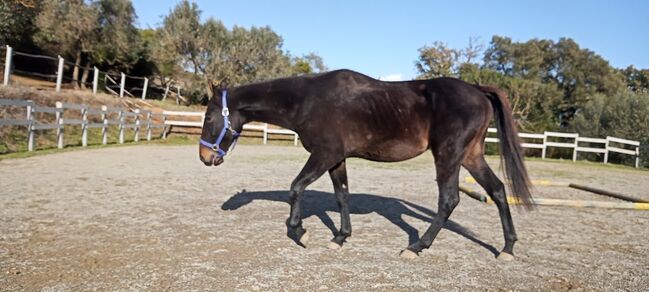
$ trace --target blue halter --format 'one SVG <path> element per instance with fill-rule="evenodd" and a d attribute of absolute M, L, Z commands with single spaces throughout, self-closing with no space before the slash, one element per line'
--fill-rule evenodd
<path fill-rule="evenodd" d="M 240 135 L 237 131 L 233 129 L 231 124 L 229 120 L 229 110 L 227 106 L 227 90 L 222 90 L 222 103 L 223 107 L 221 113 L 223 117 L 224 123 L 223 127 L 215 143 L 210 143 L 200 138 L 200 144 L 210 148 L 217 153 L 217 158 L 223 157 L 227 155 L 227 151 L 225 151 L 219 146 L 228 130 L 230 131 L 233 137 L 233 140 L 228 151 L 233 150 Z"/>

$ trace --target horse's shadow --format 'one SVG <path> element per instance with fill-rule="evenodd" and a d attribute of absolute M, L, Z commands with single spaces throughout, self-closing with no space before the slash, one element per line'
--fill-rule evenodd
<path fill-rule="evenodd" d="M 351 214 L 368 214 L 373 212 L 382 216 L 405 232 L 409 238 L 409 245 L 419 240 L 419 231 L 402 219 L 404 215 L 412 217 L 430 223 L 436 213 L 429 209 L 407 201 L 399 199 L 368 194 L 355 194 L 350 194 L 349 206 Z M 331 230 L 334 236 L 338 232 L 333 221 L 326 212 L 339 212 L 334 195 L 330 193 L 315 191 L 305 191 L 302 196 L 303 219 L 315 215 Z M 263 200 L 289 203 L 288 191 L 276 191 L 246 192 L 245 190 L 232 196 L 220 206 L 222 210 L 235 210 L 256 200 Z M 443 228 L 458 234 L 483 247 L 497 256 L 499 252 L 495 247 L 482 241 L 474 236 L 470 231 L 449 219 Z"/>

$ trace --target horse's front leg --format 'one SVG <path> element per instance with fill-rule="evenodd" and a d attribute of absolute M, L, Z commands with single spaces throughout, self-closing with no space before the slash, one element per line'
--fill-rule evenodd
<path fill-rule="evenodd" d="M 348 184 L 346 171 L 345 160 L 344 160 L 329 170 L 330 177 L 333 183 L 337 203 L 340 209 L 341 219 L 341 225 L 340 230 L 331 241 L 329 248 L 336 249 L 341 248 L 347 237 L 351 236 L 352 230 L 350 218 L 349 205 L 348 207 L 349 195 Z"/>
<path fill-rule="evenodd" d="M 301 171 L 292 183 L 290 190 L 290 215 L 286 223 L 287 225 L 287 236 L 296 242 L 300 246 L 304 247 L 308 238 L 307 230 L 302 227 L 301 196 L 307 186 L 314 182 L 326 171 L 334 166 L 340 160 L 332 158 L 333 156 L 326 153 L 321 153 L 312 152 L 312 154 Z"/>

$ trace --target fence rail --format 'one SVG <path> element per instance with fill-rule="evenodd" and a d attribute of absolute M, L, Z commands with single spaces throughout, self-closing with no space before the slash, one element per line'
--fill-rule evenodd
<path fill-rule="evenodd" d="M 145 131 L 147 140 L 151 141 L 153 129 L 161 129 L 165 134 L 166 128 L 162 114 L 155 114 L 147 110 L 139 110 L 131 111 L 121 108 L 103 106 L 99 109 L 90 108 L 86 105 L 56 102 L 55 107 L 40 106 L 29 100 L 0 99 L 0 106 L 25 107 L 25 119 L 0 119 L 0 126 L 26 126 L 28 134 L 28 151 L 33 151 L 35 147 L 35 131 L 56 130 L 57 136 L 57 148 L 64 148 L 64 136 L 65 126 L 76 126 L 81 127 L 81 143 L 83 147 L 87 146 L 88 130 L 92 128 L 102 129 L 102 144 L 108 144 L 108 128 L 117 126 L 119 143 L 125 143 L 125 130 L 133 130 L 133 141 L 138 142 L 141 131 Z M 36 113 L 54 115 L 54 120 L 50 122 L 45 122 L 36 118 Z M 67 118 L 65 114 L 73 110 L 78 112 L 82 119 Z M 100 123 L 92 121 L 98 119 L 88 119 L 92 115 L 99 116 Z M 111 115 L 117 117 L 111 119 Z"/>
<path fill-rule="evenodd" d="M 3 85 L 8 86 L 10 82 L 11 73 L 17 73 L 23 75 L 30 75 L 49 80 L 55 81 L 56 92 L 60 92 L 63 81 L 73 81 L 71 78 L 64 76 L 64 72 L 65 66 L 76 67 L 81 70 L 93 71 L 92 78 L 92 86 L 93 94 L 97 93 L 100 81 L 99 75 L 100 71 L 97 67 L 84 66 L 79 66 L 59 56 L 55 57 L 43 55 L 37 55 L 14 51 L 13 47 L 7 46 L 0 48 L 6 51 L 4 61 L 4 66 Z M 140 98 L 147 99 L 147 93 L 149 88 L 154 88 L 158 90 L 164 90 L 164 94 L 162 98 L 165 100 L 170 91 L 176 94 L 176 103 L 179 104 L 181 100 L 186 100 L 181 94 L 181 89 L 174 80 L 168 80 L 166 89 L 150 83 L 147 77 L 125 75 L 127 74 L 120 72 L 120 77 L 111 78 L 106 71 L 105 76 L 102 81 L 104 84 L 104 90 L 109 93 L 121 97 L 127 96 L 134 97 L 133 91 L 137 90 L 141 92 Z M 48 60 L 56 62 L 57 66 L 54 74 L 48 74 L 19 70 L 14 68 L 13 59 L 14 56 L 18 56 L 35 59 Z M 141 81 L 141 85 L 131 87 L 129 92 L 126 88 L 126 78 Z M 84 86 L 91 84 L 84 81 Z M 83 80 L 77 80 L 81 83 Z"/>
<path fill-rule="evenodd" d="M 640 164 L 640 142 L 626 139 L 609 136 L 605 138 L 597 138 L 583 137 L 576 133 L 572 133 L 552 132 L 546 131 L 542 134 L 528 133 L 519 133 L 519 136 L 522 140 L 521 147 L 539 149 L 542 151 L 541 158 L 545 159 L 547 155 L 547 149 L 552 148 L 565 148 L 573 150 L 572 160 L 576 161 L 580 152 L 604 154 L 603 163 L 609 163 L 609 153 L 618 153 L 633 156 L 635 159 L 635 167 L 638 168 Z M 497 143 L 499 138 L 490 137 L 485 138 L 485 143 Z M 489 128 L 487 133 L 497 133 L 497 129 L 493 128 Z M 531 143 L 527 140 L 536 140 L 537 143 Z M 586 143 L 590 146 L 579 146 Z M 561 142 L 556 140 L 561 138 Z M 543 143 L 538 143 L 539 139 Z M 592 147 L 596 145 L 600 147 Z M 620 147 L 614 146 L 619 145 Z"/>
<path fill-rule="evenodd" d="M 180 127 L 202 128 L 204 117 L 205 119 L 204 113 L 200 112 L 178 111 L 165 111 L 162 113 L 166 116 L 165 125 L 169 125 L 170 129 L 175 126 Z M 243 126 L 243 130 L 263 132 L 262 133 L 263 144 L 267 144 L 269 135 L 283 135 L 292 136 L 294 145 L 298 146 L 299 137 L 297 133 L 291 130 L 272 128 L 266 123 L 260 124 L 247 124 Z M 191 120 L 183 119 L 183 117 L 194 117 Z M 173 116 L 173 119 L 168 118 Z M 200 117 L 200 120 L 196 119 Z"/>
<path fill-rule="evenodd" d="M 55 107 L 44 107 L 27 100 L 0 99 L 0 106 L 17 106 L 26 108 L 26 119 L 0 119 L 0 126 L 26 126 L 28 131 L 28 151 L 34 151 L 34 132 L 38 130 L 57 130 L 57 140 L 59 148 L 63 148 L 63 134 L 65 125 L 81 126 L 82 130 L 82 146 L 87 146 L 87 131 L 91 128 L 102 128 L 102 143 L 107 144 L 107 129 L 112 125 L 116 125 L 119 130 L 119 143 L 124 143 L 125 137 L 125 130 L 134 130 L 134 141 L 138 142 L 140 130 L 146 129 L 147 140 L 151 140 L 152 129 L 163 129 L 163 140 L 172 127 L 184 127 L 201 128 L 205 117 L 204 113 L 200 112 L 180 111 L 164 111 L 160 114 L 145 110 L 128 111 L 122 108 L 115 108 L 104 106 L 99 109 L 90 108 L 84 105 L 57 102 Z M 522 141 L 521 146 L 525 148 L 540 149 L 542 153 L 541 157 L 545 160 L 548 148 L 567 148 L 573 150 L 572 160 L 576 161 L 580 152 L 604 154 L 603 162 L 608 164 L 610 152 L 633 156 L 635 160 L 635 168 L 639 167 L 640 149 L 646 147 L 639 144 L 641 142 L 609 136 L 604 139 L 600 138 L 581 137 L 576 133 L 563 133 L 546 131 L 542 134 L 530 133 L 518 133 Z M 269 135 L 288 135 L 293 137 L 294 145 L 298 144 L 299 137 L 296 132 L 286 129 L 271 128 L 267 123 L 262 124 L 245 124 L 243 130 L 262 132 L 263 144 L 267 144 Z M 35 113 L 55 114 L 55 119 L 53 123 L 43 123 L 35 119 Z M 71 110 L 79 110 L 82 119 L 66 119 L 64 113 Z M 99 115 L 101 123 L 92 122 L 88 119 L 88 115 Z M 485 143 L 497 143 L 499 138 L 491 137 L 485 137 Z M 497 133 L 497 129 L 489 128 L 488 133 Z M 590 146 L 579 146 L 586 143 Z M 110 114 L 117 117 L 111 119 Z M 536 143 L 528 141 L 536 139 Z M 594 143 L 600 147 L 592 147 Z"/>

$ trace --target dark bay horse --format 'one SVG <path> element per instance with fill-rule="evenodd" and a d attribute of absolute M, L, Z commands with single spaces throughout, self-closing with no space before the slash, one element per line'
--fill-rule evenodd
<path fill-rule="evenodd" d="M 235 142 L 245 123 L 256 121 L 274 124 L 297 132 L 310 157 L 290 187 L 290 215 L 286 223 L 289 237 L 302 246 L 307 231 L 302 227 L 300 197 L 306 187 L 328 171 L 332 181 L 341 216 L 340 232 L 332 239 L 333 247 L 341 247 L 352 231 L 348 207 L 349 193 L 345 163 L 347 157 L 358 157 L 379 162 L 397 162 L 415 157 L 430 149 L 434 157 L 439 192 L 438 211 L 430 226 L 420 239 L 401 252 L 403 257 L 413 257 L 430 245 L 459 202 L 459 167 L 464 166 L 497 204 L 506 243 L 498 258 L 512 259 L 514 244 L 517 238 L 506 197 L 504 186 L 484 160 L 484 139 L 490 122 L 495 114 L 502 156 L 512 192 L 528 207 L 532 202 L 528 176 L 523 162 L 522 153 L 508 99 L 504 93 L 496 88 L 469 84 L 457 79 L 445 78 L 399 82 L 383 82 L 350 70 L 339 70 L 321 74 L 279 79 L 242 86 L 231 89 L 214 88 L 214 98 L 208 103 L 199 149 L 200 159 L 208 166 L 221 164 L 228 149 Z"/>

